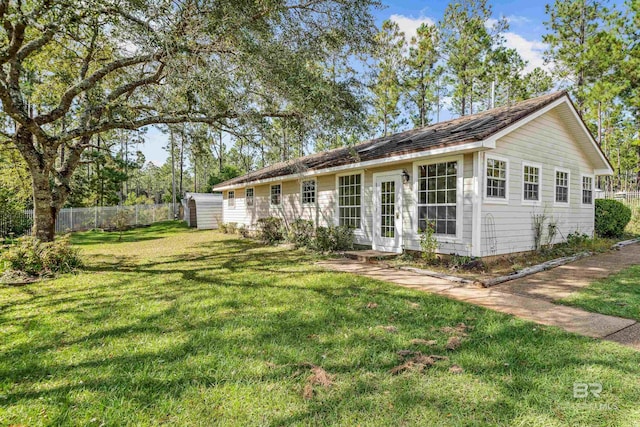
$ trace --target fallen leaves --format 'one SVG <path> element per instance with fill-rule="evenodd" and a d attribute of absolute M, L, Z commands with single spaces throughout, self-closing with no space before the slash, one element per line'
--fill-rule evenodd
<path fill-rule="evenodd" d="M 460 346 L 462 341 L 460 337 L 455 336 L 451 336 L 453 337 L 450 337 L 445 347 L 447 350 L 451 350 L 451 351 L 455 350 Z"/>
<path fill-rule="evenodd" d="M 439 361 L 444 360 L 448 360 L 448 357 L 435 355 L 425 355 L 420 352 L 416 352 L 407 350 L 402 350 L 397 353 L 401 358 L 405 358 L 403 363 L 391 369 L 390 372 L 393 375 L 397 375 L 406 371 L 413 370 L 419 372 L 423 372 L 425 369 L 434 365 Z M 413 357 L 406 359 L 409 356 Z"/>
<path fill-rule="evenodd" d="M 366 308 L 371 309 L 377 308 L 378 306 L 378 304 L 374 302 L 369 302 L 368 304 L 367 302 Z"/>
<path fill-rule="evenodd" d="M 459 366 L 455 364 L 451 366 L 450 365 L 449 371 L 450 373 L 455 374 L 460 374 L 464 372 L 464 369 Z"/>
<path fill-rule="evenodd" d="M 386 331 L 386 332 L 393 333 L 397 333 L 398 331 L 398 330 L 395 326 L 387 325 L 389 326 L 384 326 L 380 325 L 379 327 Z"/>
<path fill-rule="evenodd" d="M 332 387 L 334 380 L 334 375 L 330 374 L 321 367 L 316 365 L 308 364 L 310 366 L 311 374 L 307 379 L 302 393 L 302 397 L 307 400 L 312 399 L 315 393 L 314 390 L 314 386 L 320 386 L 326 388 Z"/>
<path fill-rule="evenodd" d="M 463 336 L 464 336 L 468 335 L 466 334 L 467 330 L 473 329 L 471 327 L 462 322 L 458 323 L 455 327 L 447 326 L 440 328 L 440 331 L 446 334 L 455 334 Z"/>
<path fill-rule="evenodd" d="M 433 346 L 437 345 L 437 341 L 435 340 L 416 339 L 412 339 L 410 342 L 411 344 L 416 345 L 422 345 Z"/>

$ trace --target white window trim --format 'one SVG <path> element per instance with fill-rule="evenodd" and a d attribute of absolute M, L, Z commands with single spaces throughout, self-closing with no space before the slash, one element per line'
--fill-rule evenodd
<path fill-rule="evenodd" d="M 418 203 L 419 199 L 419 167 L 421 166 L 446 162 L 458 161 L 458 174 L 456 182 L 456 235 L 433 234 L 440 243 L 459 243 L 463 242 L 463 225 L 464 195 L 464 156 L 460 155 L 437 158 L 431 158 L 419 161 L 413 163 L 413 185 L 414 217 L 411 225 L 412 229 L 411 232 L 419 236 L 418 229 L 419 223 L 419 219 L 418 215 L 419 209 Z"/>
<path fill-rule="evenodd" d="M 538 163 L 533 162 L 523 161 L 521 169 L 521 181 L 522 179 L 521 192 L 522 192 L 521 197 L 522 205 L 533 206 L 540 206 L 542 201 L 543 181 L 543 176 L 542 165 Z M 538 168 L 538 200 L 525 200 L 525 184 L 524 171 L 526 166 Z M 555 188 L 555 182 L 554 183 L 554 190 Z"/>
<path fill-rule="evenodd" d="M 483 196 L 483 200 L 482 198 L 484 204 L 509 204 L 510 168 L 510 162 L 508 158 L 491 154 L 487 154 L 484 161 L 483 180 L 481 185 L 481 189 Z M 487 174 L 488 162 L 489 159 L 493 160 L 502 161 L 506 163 L 506 167 L 505 198 L 491 197 L 487 196 L 487 182 L 488 178 L 489 178 Z"/>
<path fill-rule="evenodd" d="M 300 202 L 302 206 L 317 206 L 318 200 L 318 184 L 317 180 L 314 176 L 313 178 L 309 178 L 303 179 L 300 180 Z M 303 199 L 303 187 L 304 189 L 303 183 L 309 181 L 314 181 L 315 184 L 314 189 L 314 202 L 312 203 L 304 202 Z"/>
<path fill-rule="evenodd" d="M 253 210 L 255 207 L 256 198 L 255 193 L 256 195 L 255 188 L 256 187 L 248 187 L 246 188 L 245 189 L 245 206 L 247 210 Z M 253 204 L 251 205 L 250 206 L 247 202 L 247 196 L 246 194 L 247 190 L 252 190 L 253 192 Z"/>
<path fill-rule="evenodd" d="M 580 177 L 580 205 L 583 207 L 594 207 L 595 205 L 595 178 L 594 174 L 581 174 Z M 591 192 L 592 196 L 591 198 L 592 202 L 588 204 L 583 203 L 583 181 L 584 177 L 592 178 L 591 179 Z"/>
<path fill-rule="evenodd" d="M 571 204 L 571 170 L 564 168 L 557 167 L 554 168 L 553 181 L 553 202 L 555 206 L 562 207 L 569 207 Z M 563 172 L 567 174 L 567 202 L 560 202 L 556 200 L 557 172 Z"/>
<path fill-rule="evenodd" d="M 228 208 L 233 209 L 237 208 L 236 207 L 236 203 L 235 190 L 230 190 L 228 191 L 227 192 L 227 202 Z M 230 202 L 230 200 L 233 200 L 233 206 Z M 230 195 L 233 194 L 233 196 L 231 199 Z"/>
<path fill-rule="evenodd" d="M 335 175 L 335 218 L 334 218 L 336 226 L 339 226 L 340 217 L 339 186 L 339 178 L 343 176 L 360 175 L 361 186 L 360 201 L 360 227 L 353 229 L 357 232 L 364 232 L 364 228 L 365 220 L 364 222 L 365 199 L 365 191 L 364 181 L 365 179 L 364 170 L 354 170 Z"/>
<path fill-rule="evenodd" d="M 269 206 L 275 208 L 279 208 L 283 205 L 284 201 L 283 192 L 283 187 L 282 182 L 276 182 L 278 183 L 274 183 L 269 186 L 269 196 L 268 194 L 269 200 Z M 272 195 L 271 191 L 272 187 L 276 187 L 274 186 L 280 186 L 280 204 L 273 204 L 272 201 Z M 255 196 L 255 191 L 254 193 L 254 198 Z"/>

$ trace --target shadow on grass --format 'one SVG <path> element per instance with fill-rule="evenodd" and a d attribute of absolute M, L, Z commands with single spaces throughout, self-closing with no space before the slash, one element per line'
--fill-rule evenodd
<path fill-rule="evenodd" d="M 101 244 L 128 243 L 159 239 L 167 237 L 174 234 L 183 232 L 189 229 L 185 221 L 173 221 L 158 222 L 148 226 L 128 230 L 121 233 L 118 231 L 97 231 L 77 232 L 72 234 L 72 244 L 79 246 L 83 246 Z"/>
<path fill-rule="evenodd" d="M 84 274 L 66 278 L 42 288 L 27 287 L 0 308 L 0 327 L 10 331 L 0 356 L 3 406 L 36 415 L 46 406 L 53 424 L 93 418 L 104 408 L 110 408 L 111 422 L 126 420 L 134 424 L 157 424 L 166 419 L 169 408 L 205 414 L 215 414 L 216 423 L 294 425 L 306 424 L 381 424 L 399 423 L 428 424 L 445 420 L 455 424 L 524 424 L 554 419 L 573 424 L 624 424 L 634 412 L 624 404 L 633 403 L 639 393 L 640 357 L 629 350 L 520 321 L 470 305 L 346 274 L 322 272 L 311 264 L 312 254 L 280 248 L 266 248 L 244 239 L 202 243 L 181 253 L 146 261 L 124 258 L 107 265 L 92 264 Z M 575 413 L 572 393 L 573 382 L 586 378 L 601 382 L 622 409 L 605 414 Z M 388 371 L 401 362 L 396 352 L 408 348 L 447 356 L 451 359 L 421 373 L 413 371 L 393 377 Z M 313 399 L 304 401 L 301 393 L 308 375 L 301 363 L 318 364 L 336 377 L 330 389 L 316 388 Z M 463 322 L 470 327 L 459 350 L 444 349 L 449 335 L 440 329 Z M 413 338 L 435 339 L 438 345 L 422 349 L 411 344 Z M 447 368 L 454 363 L 464 367 L 463 375 L 451 375 Z M 397 333 L 385 332 L 380 325 L 395 325 Z M 137 409 L 142 418 L 127 418 Z M 371 301 L 378 305 L 374 310 L 366 307 Z M 262 423 L 251 417 L 260 412 Z"/>

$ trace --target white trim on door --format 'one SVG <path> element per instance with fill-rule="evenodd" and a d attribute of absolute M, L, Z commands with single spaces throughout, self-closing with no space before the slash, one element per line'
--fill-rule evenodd
<path fill-rule="evenodd" d="M 403 185 L 402 170 L 394 170 L 376 173 L 372 174 L 373 194 L 373 211 L 372 248 L 376 250 L 388 252 L 402 253 L 403 249 Z M 393 239 L 380 236 L 381 220 L 381 189 L 380 182 L 394 181 L 394 191 L 395 195 L 394 204 L 395 227 Z"/>

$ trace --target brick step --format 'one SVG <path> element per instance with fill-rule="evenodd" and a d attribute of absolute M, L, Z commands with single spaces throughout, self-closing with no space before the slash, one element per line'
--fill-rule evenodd
<path fill-rule="evenodd" d="M 374 262 L 382 260 L 392 259 L 397 257 L 401 254 L 389 252 L 384 252 L 373 250 L 357 250 L 355 251 L 347 251 L 343 253 L 344 257 L 362 262 Z"/>

